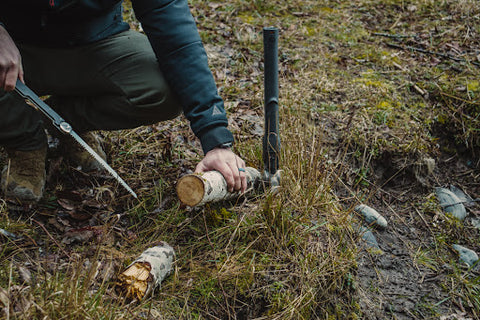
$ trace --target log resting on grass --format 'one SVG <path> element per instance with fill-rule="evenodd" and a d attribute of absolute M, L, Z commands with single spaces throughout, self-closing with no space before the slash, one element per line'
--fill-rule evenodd
<path fill-rule="evenodd" d="M 175 253 L 173 248 L 165 242 L 161 242 L 160 244 L 144 251 L 135 261 L 130 264 L 124 272 L 119 275 L 117 283 L 117 286 L 122 293 L 128 298 L 135 299 L 139 301 L 151 294 L 156 287 L 160 285 L 161 281 L 171 272 L 173 262 L 175 257 Z"/>
<path fill-rule="evenodd" d="M 206 203 L 225 200 L 232 199 L 241 195 L 240 192 L 229 193 L 227 188 L 227 184 L 221 173 L 217 171 L 210 171 L 205 173 L 195 174 L 189 174 L 181 177 L 177 183 L 176 189 L 178 197 L 182 203 L 192 207 L 196 206 L 200 206 Z M 246 169 L 247 187 L 246 193 L 251 192 L 254 188 L 262 179 L 262 174 L 256 169 L 248 166 Z"/>

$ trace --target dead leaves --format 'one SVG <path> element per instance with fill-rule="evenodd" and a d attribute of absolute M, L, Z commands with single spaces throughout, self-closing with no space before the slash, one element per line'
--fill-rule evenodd
<path fill-rule="evenodd" d="M 61 214 L 65 213 L 73 219 L 80 221 L 88 220 L 98 213 L 103 210 L 111 211 L 105 203 L 98 200 L 97 198 L 102 197 L 90 198 L 87 195 L 83 194 L 79 191 L 57 191 L 57 203 L 61 209 L 57 212 Z M 100 194 L 100 195 L 106 192 L 111 195 L 111 191 L 105 191 L 104 188 L 97 188 L 97 190 Z"/>
<path fill-rule="evenodd" d="M 237 111 L 232 116 L 233 121 L 231 121 L 230 125 L 234 131 L 238 133 L 240 140 L 251 138 L 257 138 L 263 136 L 264 132 L 263 121 L 264 123 L 263 117 L 258 114 L 256 110 L 253 109 L 250 101 L 243 101 L 241 102 L 235 103 L 235 107 L 232 108 Z"/>
<path fill-rule="evenodd" d="M 110 238 L 108 232 L 106 232 L 105 227 L 101 226 L 89 226 L 81 228 L 73 229 L 69 229 L 65 234 L 61 242 L 68 245 L 76 243 L 79 244 L 84 244 L 89 242 L 93 240 L 94 242 L 99 243 L 103 243 L 107 242 Z"/>
<path fill-rule="evenodd" d="M 8 291 L 0 286 L 0 306 L 1 314 L 4 318 L 9 319 L 10 317 L 25 316 L 32 306 L 33 302 L 33 299 L 30 292 L 30 287 L 24 286 L 15 285 L 8 288 Z"/>

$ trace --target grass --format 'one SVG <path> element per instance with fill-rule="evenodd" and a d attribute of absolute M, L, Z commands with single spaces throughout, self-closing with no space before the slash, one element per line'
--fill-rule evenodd
<path fill-rule="evenodd" d="M 2 205 L 0 227 L 21 236 L 22 240 L 3 240 L 0 259 L 0 305 L 9 319 L 361 319 L 370 316 L 361 306 L 357 263 L 360 246 L 352 224 L 356 221 L 350 214 L 354 203 L 377 199 L 377 192 L 401 176 L 415 176 L 424 159 L 444 154 L 453 156 L 458 150 L 474 158 L 478 145 L 478 110 L 480 93 L 478 60 L 480 7 L 477 1 L 437 1 L 362 0 L 352 2 L 275 0 L 270 2 L 234 0 L 223 2 L 192 0 L 190 4 L 206 46 L 220 93 L 225 99 L 232 129 L 237 139 L 236 150 L 250 166 L 261 168 L 261 141 L 257 127 L 263 123 L 263 55 L 261 29 L 264 25 L 280 27 L 281 166 L 283 171 L 282 191 L 277 195 L 259 194 L 250 198 L 193 209 L 180 207 L 174 193 L 174 182 L 200 159 L 199 145 L 184 119 L 127 131 L 101 133 L 106 137 L 109 160 L 139 195 L 137 202 L 107 181 L 85 177 L 62 165 L 48 185 L 50 200 L 45 200 L 36 208 L 21 214 Z M 412 246 L 411 256 L 415 265 L 437 272 L 447 262 L 455 267 L 439 281 L 449 298 L 437 306 L 425 299 L 417 314 L 437 314 L 442 306 L 460 298 L 470 316 L 480 314 L 478 275 L 458 265 L 448 244 L 460 240 L 477 249 L 478 233 L 445 217 L 427 192 L 417 209 L 431 226 L 426 233 L 434 242 L 421 247 Z M 177 258 L 173 272 L 151 298 L 139 303 L 131 303 L 118 296 L 115 290 L 115 277 L 142 251 L 162 239 L 175 248 Z M 58 202 L 58 192 L 74 189 L 89 201 L 80 211 L 90 213 L 89 220 L 77 221 L 67 209 Z M 94 236 L 73 243 L 66 233 L 86 225 L 98 227 Z M 388 43 L 460 57 L 461 62 L 434 54 L 393 47 Z M 125 16 L 134 29 L 138 26 L 127 3 Z M 23 267 L 31 273 L 31 279 L 26 281 Z M 423 184 L 413 178 L 415 187 Z"/>

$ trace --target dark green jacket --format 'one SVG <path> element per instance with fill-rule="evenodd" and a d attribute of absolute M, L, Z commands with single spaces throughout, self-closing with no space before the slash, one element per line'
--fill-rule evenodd
<path fill-rule="evenodd" d="M 191 128 L 201 141 L 204 153 L 221 144 L 233 141 L 233 136 L 227 128 L 227 120 L 222 100 L 218 94 L 215 82 L 208 66 L 207 57 L 186 0 L 131 0 L 136 16 L 140 22 L 157 56 L 161 69 L 172 89 L 180 99 L 186 116 L 191 124 Z M 0 9 L 0 20 L 15 41 L 43 46 L 60 47 L 71 47 L 97 41 L 128 29 L 129 25 L 122 20 L 121 0 L 3 0 Z"/>

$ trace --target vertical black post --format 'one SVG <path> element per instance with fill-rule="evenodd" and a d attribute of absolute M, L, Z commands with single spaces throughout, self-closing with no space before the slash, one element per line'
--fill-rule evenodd
<path fill-rule="evenodd" d="M 263 159 L 266 172 L 270 175 L 274 175 L 277 171 L 279 167 L 279 154 L 280 150 L 279 127 L 278 97 L 279 93 L 278 76 L 278 37 L 279 33 L 277 28 L 271 27 L 263 28 L 264 46 L 264 101 L 265 123 L 265 134 L 263 138 Z"/>

